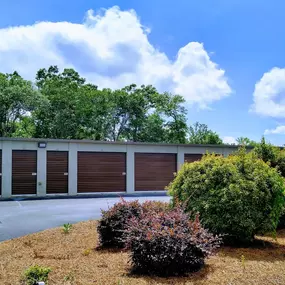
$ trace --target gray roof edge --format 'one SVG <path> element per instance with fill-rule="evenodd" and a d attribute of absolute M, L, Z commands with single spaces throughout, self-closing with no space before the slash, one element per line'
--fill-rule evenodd
<path fill-rule="evenodd" d="M 65 143 L 83 143 L 100 144 L 121 145 L 142 145 L 161 146 L 192 147 L 207 147 L 212 148 L 210 147 L 221 148 L 232 148 L 236 149 L 241 146 L 237 145 L 229 145 L 223 144 L 219 145 L 207 144 L 174 144 L 162 143 L 140 142 L 135 142 L 127 141 L 129 142 L 115 141 L 100 141 L 90 140 L 82 139 L 84 140 L 74 139 L 60 139 L 38 138 L 18 138 L 4 137 L 0 137 L 0 141 L 12 141 L 33 142 L 44 142 Z M 251 146 L 247 146 L 248 149 L 254 148 Z"/>

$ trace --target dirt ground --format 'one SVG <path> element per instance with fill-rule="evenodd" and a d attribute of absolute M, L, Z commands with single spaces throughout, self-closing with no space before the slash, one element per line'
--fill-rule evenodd
<path fill-rule="evenodd" d="M 96 220 L 75 224 L 69 234 L 64 234 L 61 228 L 57 228 L 0 243 L 0 285 L 13 285 L 18 284 L 23 271 L 28 267 L 35 264 L 50 267 L 52 271 L 49 276 L 49 285 L 87 285 L 91 284 L 120 285 L 172 284 L 223 285 L 252 284 L 256 285 L 285 284 L 285 230 L 278 232 L 277 241 L 270 238 L 262 238 L 266 243 L 265 247 L 253 248 L 236 248 L 224 247 L 220 249 L 216 255 L 207 260 L 206 265 L 200 272 L 181 278 L 162 278 L 129 275 L 130 267 L 128 253 L 124 252 L 101 251 L 95 250 L 98 244 L 96 229 Z"/>

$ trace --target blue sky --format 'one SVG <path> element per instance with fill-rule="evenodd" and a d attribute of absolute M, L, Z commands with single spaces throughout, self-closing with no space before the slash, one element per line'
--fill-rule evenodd
<path fill-rule="evenodd" d="M 208 124 L 210 128 L 216 131 L 228 142 L 239 136 L 245 136 L 258 141 L 264 133 L 272 143 L 281 145 L 285 144 L 285 34 L 283 25 L 285 2 L 281 0 L 268 1 L 222 0 L 207 0 L 193 1 L 187 0 L 167 1 L 157 0 L 133 1 L 129 0 L 107 1 L 71 1 L 2 0 L 0 14 L 0 72 L 9 72 L 16 69 L 26 78 L 33 79 L 36 69 L 57 63 L 61 68 L 68 66 L 74 67 L 90 80 L 102 87 L 110 85 L 114 88 L 135 82 L 155 85 L 159 90 L 182 94 L 187 100 L 189 124 L 197 121 Z"/>

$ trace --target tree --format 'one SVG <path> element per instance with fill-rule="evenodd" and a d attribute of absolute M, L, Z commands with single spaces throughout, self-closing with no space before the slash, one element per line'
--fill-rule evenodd
<path fill-rule="evenodd" d="M 22 119 L 30 116 L 30 112 L 34 110 L 39 102 L 40 98 L 39 94 L 30 81 L 24 80 L 16 71 L 12 74 L 6 74 L 0 73 L 0 136 L 4 136 L 9 137 L 13 136 L 17 128 L 17 126 Z"/>
<path fill-rule="evenodd" d="M 36 79 L 36 83 L 41 93 L 45 98 L 39 108 L 33 112 L 33 116 L 35 125 L 35 137 L 41 137 L 71 139 L 77 138 L 77 134 L 79 127 L 78 121 L 76 115 L 77 105 L 80 101 L 80 91 L 85 82 L 85 79 L 81 78 L 77 72 L 72 69 L 65 69 L 61 74 L 56 66 L 51 66 L 48 70 L 44 69 L 40 69 L 37 73 Z"/>
<path fill-rule="evenodd" d="M 188 140 L 190 144 L 221 144 L 223 143 L 222 140 L 217 133 L 210 130 L 206 124 L 202 124 L 198 122 L 197 122 L 190 126 L 189 129 L 189 138 Z"/>
<path fill-rule="evenodd" d="M 251 146 L 255 146 L 257 143 L 255 141 L 248 139 L 250 138 L 244 137 L 238 137 L 236 140 L 239 146 L 240 145 Z"/>
<path fill-rule="evenodd" d="M 186 110 L 183 105 L 185 101 L 183 97 L 169 93 L 159 93 L 152 85 L 136 87 L 135 83 L 115 91 L 107 88 L 99 90 L 96 85 L 88 83 L 74 69 L 64 69 L 61 73 L 57 66 L 51 66 L 47 69 L 43 68 L 36 73 L 35 87 L 31 82 L 23 80 L 17 73 L 10 75 L 1 75 L 0 82 L 1 109 L 0 110 L 2 135 L 49 138 L 72 139 L 85 139 L 117 141 L 186 143 L 187 130 L 186 119 Z M 12 97 L 13 106 L 6 103 Z"/>

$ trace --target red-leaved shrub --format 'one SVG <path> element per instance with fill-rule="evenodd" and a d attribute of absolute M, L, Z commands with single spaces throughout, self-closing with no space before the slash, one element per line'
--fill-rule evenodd
<path fill-rule="evenodd" d="M 221 241 L 220 237 L 214 235 L 210 233 L 201 226 L 198 215 L 194 221 L 189 220 L 189 216 L 184 213 L 183 209 L 178 207 L 172 210 L 160 212 L 143 212 L 139 219 L 134 217 L 129 219 L 127 228 L 124 235 L 127 249 L 130 249 L 131 259 L 134 272 L 138 273 L 164 276 L 181 275 L 198 270 L 204 263 L 204 259 L 208 256 L 212 254 L 214 249 L 218 247 Z"/>
<path fill-rule="evenodd" d="M 106 211 L 102 210 L 102 217 L 99 222 L 97 229 L 99 236 L 99 242 L 102 247 L 113 247 L 124 248 L 124 242 L 122 236 L 126 228 L 127 223 L 130 218 L 134 217 L 138 217 L 142 214 L 142 209 L 141 205 L 137 200 L 135 201 L 128 202 L 121 198 L 121 201 L 117 203 L 112 207 Z"/>
<path fill-rule="evenodd" d="M 153 212 L 158 213 L 162 211 L 167 211 L 169 208 L 169 203 L 162 202 L 158 201 L 147 201 L 142 204 L 139 203 L 138 200 L 129 202 L 126 201 L 122 198 L 120 202 L 115 204 L 115 205 L 106 211 L 102 210 L 102 217 L 98 224 L 97 230 L 99 235 L 99 242 L 102 247 L 112 247 L 123 248 L 124 246 L 123 234 L 126 228 L 129 219 L 134 217 L 138 218 L 144 213 L 148 213 Z"/>

